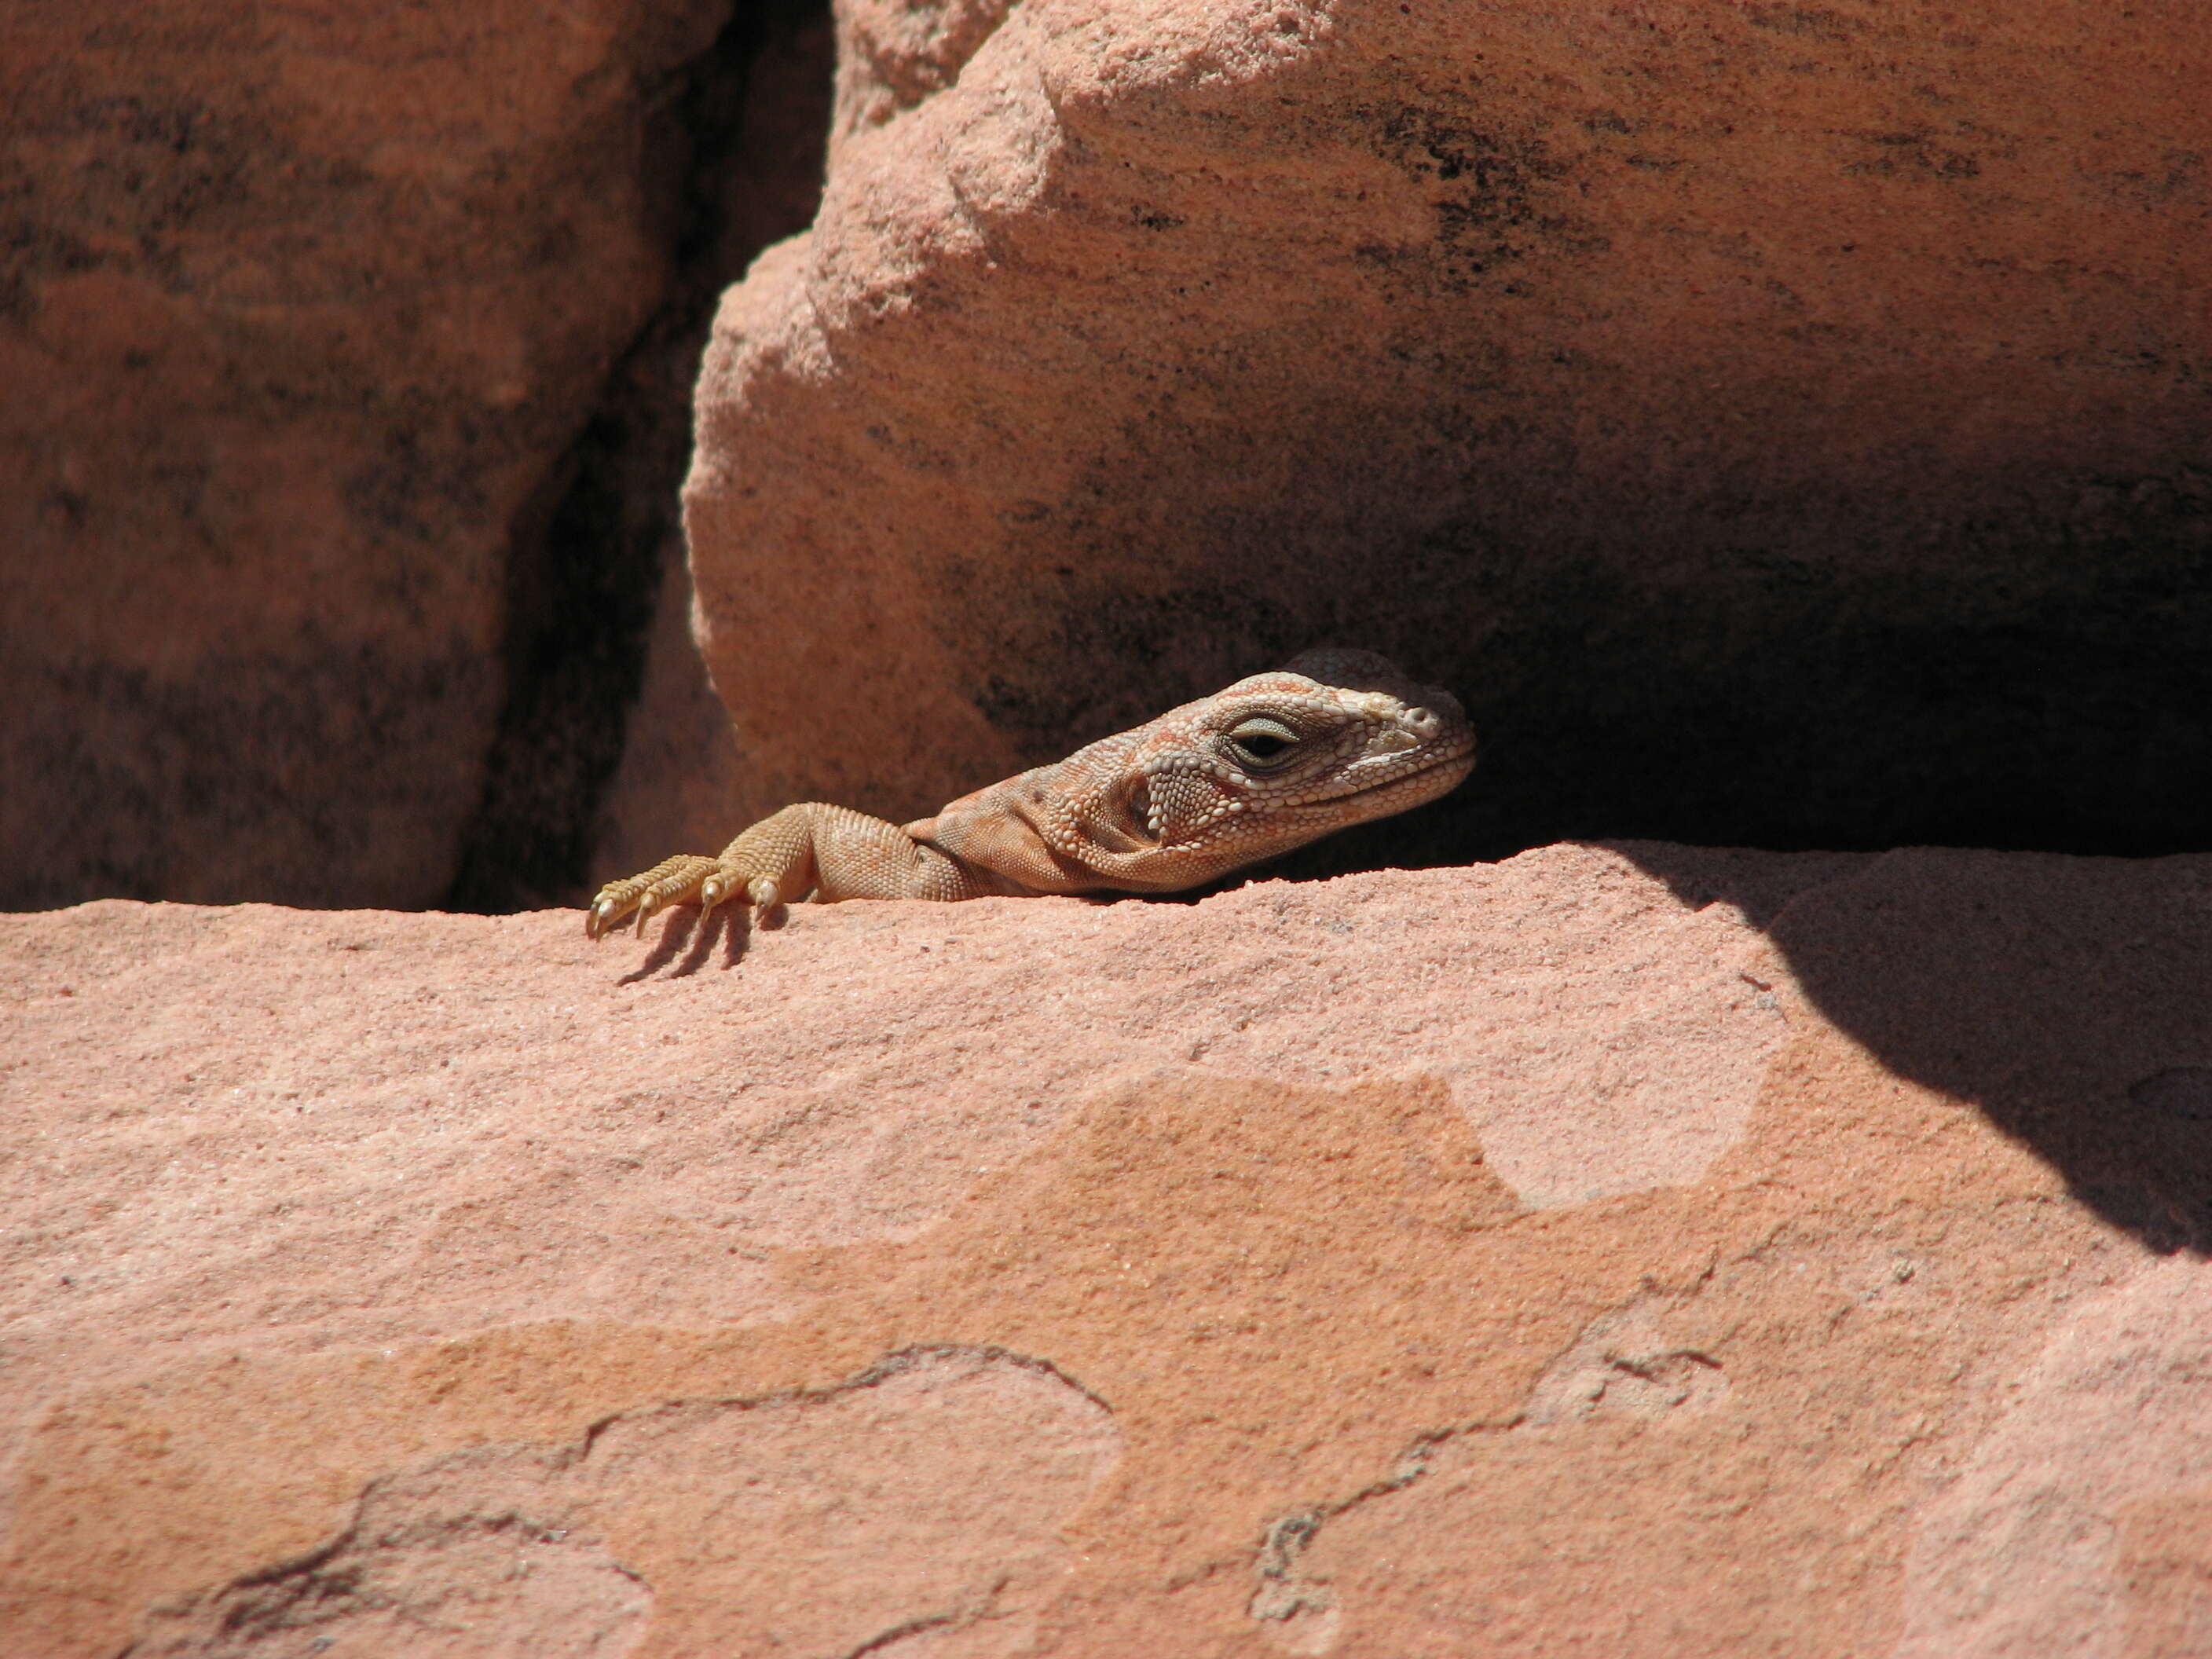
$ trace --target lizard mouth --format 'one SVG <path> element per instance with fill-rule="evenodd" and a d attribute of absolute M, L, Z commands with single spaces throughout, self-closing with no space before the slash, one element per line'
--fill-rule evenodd
<path fill-rule="evenodd" d="M 1460 775 L 1443 788 L 1452 787 L 1472 769 L 1473 758 L 1477 746 L 1472 734 L 1448 749 L 1439 750 L 1411 769 L 1395 772 L 1341 794 L 1326 799 L 1341 800 L 1381 792 L 1399 790 L 1424 780 L 1431 780 L 1439 771 L 1455 769 Z"/>

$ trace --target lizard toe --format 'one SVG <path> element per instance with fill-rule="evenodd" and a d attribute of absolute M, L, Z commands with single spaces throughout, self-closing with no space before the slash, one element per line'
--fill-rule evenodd
<path fill-rule="evenodd" d="M 586 939 L 596 939 L 606 937 L 635 905 L 639 886 L 638 878 L 633 878 L 624 881 L 609 884 L 596 895 L 586 914 Z"/>
<path fill-rule="evenodd" d="M 647 926 L 653 916 L 665 905 L 666 900 L 659 898 L 654 893 L 649 892 L 639 902 L 635 909 L 634 933 L 638 937 L 642 938 Z"/>
<path fill-rule="evenodd" d="M 697 896 L 703 879 L 715 872 L 715 860 L 700 855 L 678 854 L 646 872 L 605 885 L 594 898 L 586 917 L 587 938 L 601 939 L 635 912 L 636 927 L 641 934 L 650 918 L 672 903 L 685 902 Z"/>

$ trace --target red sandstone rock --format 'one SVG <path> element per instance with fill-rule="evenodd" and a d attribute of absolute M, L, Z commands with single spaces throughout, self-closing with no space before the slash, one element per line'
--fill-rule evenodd
<path fill-rule="evenodd" d="M 707 655 L 750 769 L 723 835 L 792 799 L 823 797 L 902 818 L 1324 641 L 1379 648 L 1462 695 L 1486 738 L 1486 782 L 1439 810 L 1470 835 L 1535 841 L 1626 825 L 1773 844 L 1952 842 L 2162 849 L 2202 846 L 2203 678 L 2212 515 L 2202 368 L 2212 349 L 2197 249 L 2212 200 L 2212 37 L 2197 5 L 1981 0 L 1932 9 L 1875 3 L 1402 4 L 1396 0 L 1038 0 L 915 6 L 845 5 L 837 137 L 819 218 L 727 295 L 702 381 L 687 518 Z"/>
<path fill-rule="evenodd" d="M 101 904 L 0 921 L 0 1091 L 9 1491 L 0 1649 L 10 1656 L 378 1654 L 1462 1655 L 1473 1652 L 2179 1656 L 2203 1651 L 2212 1555 L 2212 859 L 2133 863 L 1945 852 L 1790 858 L 1636 844 L 1542 849 L 1499 866 L 1251 885 L 1193 904 L 1046 900 L 798 908 L 779 927 L 586 947 L 574 912 L 494 919 Z"/>
<path fill-rule="evenodd" d="M 669 208 L 646 138 L 678 69 L 707 48 L 727 11 L 707 0 L 549 9 L 499 0 L 438 8 L 246 7 L 182 0 L 10 7 L 0 32 L 0 888 L 18 905 L 123 891 L 190 899 L 409 906 L 436 902 L 451 885 L 500 714 L 510 548 L 528 538 L 612 363 L 665 298 Z"/>

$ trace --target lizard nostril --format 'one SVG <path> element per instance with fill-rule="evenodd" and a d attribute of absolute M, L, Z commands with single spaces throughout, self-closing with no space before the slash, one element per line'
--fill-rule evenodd
<path fill-rule="evenodd" d="M 1434 712 L 1425 708 L 1414 708 L 1407 710 L 1402 717 L 1403 725 L 1424 739 L 1435 736 L 1440 726 L 1439 718 Z"/>

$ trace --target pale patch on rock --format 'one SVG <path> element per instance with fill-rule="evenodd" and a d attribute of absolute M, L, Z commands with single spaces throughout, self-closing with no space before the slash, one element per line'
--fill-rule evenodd
<path fill-rule="evenodd" d="M 1775 989 L 1784 977 L 1759 937 L 1724 906 L 1692 909 L 1617 852 L 1592 847 L 1556 847 L 1526 854 L 1477 878 L 1528 892 L 1542 931 L 1475 897 L 1449 919 L 1458 948 L 1424 948 L 1443 917 L 1411 914 L 1389 902 L 1361 908 L 1355 938 L 1375 925 L 1399 934 L 1404 945 L 1382 969 L 1405 1001 L 1388 1024 L 1359 1026 L 1334 1017 L 1323 1000 L 1206 1038 L 1199 1057 L 1210 1066 L 1303 1082 L 1340 1082 L 1367 1075 L 1443 1077 L 1477 1129 L 1492 1167 L 1530 1207 L 1550 1208 L 1695 1180 L 1740 1136 L 1787 1024 Z"/>
<path fill-rule="evenodd" d="M 1645 1298 L 1616 1314 L 1606 1316 L 1588 1327 L 1576 1346 L 1548 1368 L 1531 1395 L 1523 1422 L 1537 1428 L 1606 1414 L 1650 1421 L 1680 1412 L 1697 1415 L 1720 1408 L 1730 1392 L 1723 1368 L 1709 1354 L 1672 1344 L 1662 1328 L 1672 1303 L 1658 1298 Z"/>
<path fill-rule="evenodd" d="M 2200 1259 L 2174 1258 L 2150 1266 L 2063 1320 L 2035 1363 L 2013 1384 L 2017 1396 L 2004 1419 L 1978 1444 L 1954 1486 L 1929 1508 L 1911 1553 L 1905 1585 L 1906 1628 L 1895 1650 L 1899 1659 L 2026 1659 L 2045 1655 L 2118 1656 L 2130 1624 L 2144 1621 L 2119 1571 L 2128 1516 L 2161 1504 L 2202 1501 L 2212 1490 L 2212 1270 Z"/>
<path fill-rule="evenodd" d="M 1378 1500 L 1384 1501 L 1464 1461 L 1469 1451 L 1498 1437 L 1521 1438 L 1556 1430 L 1569 1432 L 1596 1419 L 1650 1424 L 1678 1413 L 1692 1419 L 1718 1412 L 1729 1403 L 1729 1388 L 1723 1366 L 1711 1356 L 1676 1341 L 1666 1327 L 1691 1299 L 1648 1296 L 1589 1323 L 1573 1346 L 1543 1371 L 1518 1419 L 1504 1425 L 1460 1425 L 1425 1434 L 1402 1450 L 1389 1473 L 1346 1499 L 1293 1512 L 1270 1524 L 1252 1566 L 1258 1583 L 1246 1609 L 1271 1647 L 1306 1657 L 1330 1653 L 1346 1633 L 1346 1607 L 1340 1586 L 1306 1559 L 1329 1524 Z"/>
<path fill-rule="evenodd" d="M 1120 1437 L 1105 1409 L 1047 1368 L 989 1353 L 946 1349 L 899 1355 L 842 1388 L 765 1400 L 688 1402 L 625 1413 L 597 1428 L 580 1447 L 495 1446 L 459 1453 L 373 1483 L 343 1534 L 312 1555 L 151 1609 L 131 1653 L 146 1659 L 289 1659 L 296 1652 L 353 1659 L 389 1653 L 621 1659 L 647 1635 L 683 1648 L 705 1605 L 720 1642 L 781 1652 L 900 1655 L 901 1659 L 987 1659 L 1018 1651 L 1031 1626 L 1014 1603 L 1066 1571 L 1058 1526 L 1118 1461 Z M 656 1579 L 681 1577 L 681 1593 L 655 1595 Z"/>
<path fill-rule="evenodd" d="M 1342 1618 L 1334 1585 L 1304 1574 L 1299 1560 L 1328 1517 L 1328 1512 L 1312 1510 L 1279 1519 L 1269 1528 L 1254 1566 L 1258 1583 L 1247 1607 L 1248 1616 L 1259 1624 L 1263 1638 L 1279 1651 L 1302 1656 L 1317 1656 L 1330 1652 L 1341 1633 Z"/>
<path fill-rule="evenodd" d="M 547 1460 L 525 1452 L 466 1453 L 410 1475 L 380 1481 L 362 1498 L 352 1528 L 325 1549 L 210 1592 L 170 1599 L 149 1611 L 129 1653 L 131 1659 L 368 1659 L 400 1653 L 418 1659 L 624 1659 L 646 1637 L 654 1602 L 651 1588 L 615 1559 L 604 1537 L 577 1528 Z"/>

